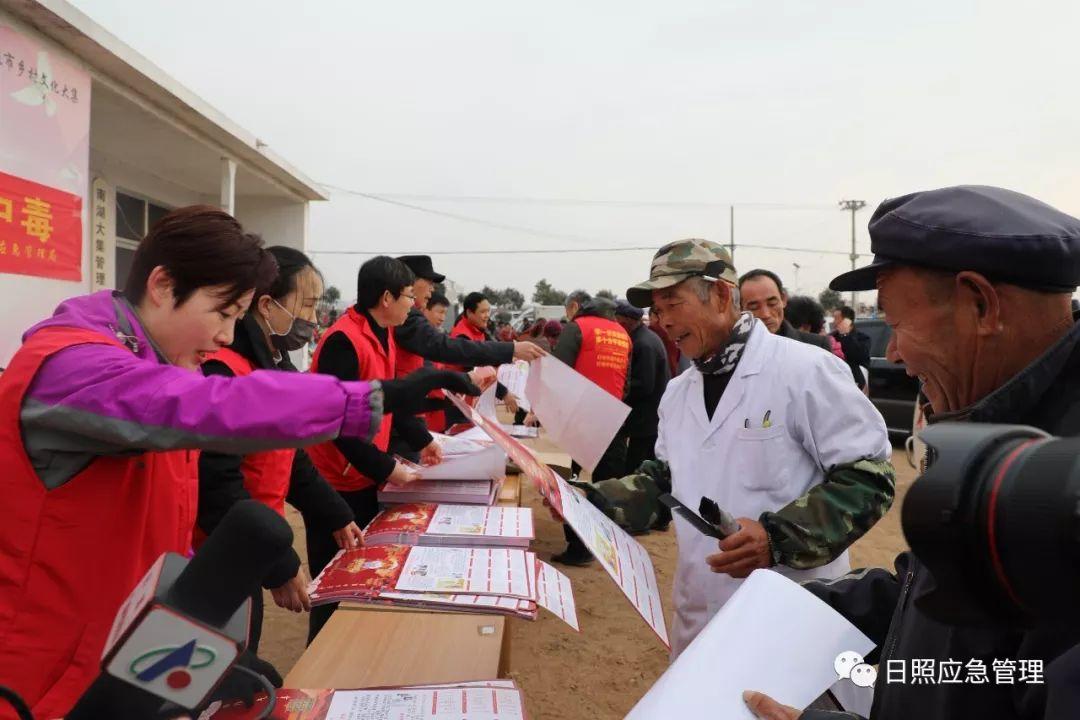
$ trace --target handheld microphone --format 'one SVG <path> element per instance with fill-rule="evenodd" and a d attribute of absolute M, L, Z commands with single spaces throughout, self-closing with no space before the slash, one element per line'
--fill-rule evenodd
<path fill-rule="evenodd" d="M 174 553 L 163 554 L 130 594 L 118 612 L 103 651 L 101 674 L 66 716 L 67 720 L 87 720 L 107 717 L 154 718 L 168 702 L 191 710 L 203 705 L 246 647 L 249 629 L 252 593 L 261 587 L 262 578 L 292 545 L 292 532 L 285 520 L 270 508 L 252 499 L 235 504 L 190 561 Z"/>

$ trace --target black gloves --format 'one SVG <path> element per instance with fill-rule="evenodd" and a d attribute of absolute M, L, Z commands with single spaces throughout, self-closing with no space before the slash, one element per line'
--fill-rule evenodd
<path fill-rule="evenodd" d="M 393 413 L 416 414 L 434 409 L 446 407 L 446 401 L 427 399 L 428 392 L 440 388 L 452 392 L 470 395 L 480 395 L 480 389 L 471 382 L 465 373 L 427 368 L 422 368 L 401 379 L 380 381 L 384 396 L 383 409 L 384 413 Z"/>

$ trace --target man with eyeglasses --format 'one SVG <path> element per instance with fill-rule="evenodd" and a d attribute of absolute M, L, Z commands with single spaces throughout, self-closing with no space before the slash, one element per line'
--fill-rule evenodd
<path fill-rule="evenodd" d="M 590 499 L 617 518 L 633 516 L 632 505 L 655 499 L 656 489 L 670 482 L 673 496 L 695 509 L 706 496 L 738 519 L 740 530 L 718 543 L 676 517 L 678 556 L 675 584 L 675 619 L 672 637 L 673 656 L 681 653 L 753 569 L 772 568 L 796 580 L 838 576 L 848 570 L 847 548 L 883 516 L 893 501 L 895 475 L 889 460 L 891 448 L 883 418 L 851 381 L 850 369 L 834 355 L 775 335 L 749 312 L 740 311 L 738 277 L 727 250 L 715 243 L 694 238 L 668 244 L 655 253 L 649 279 L 627 290 L 627 300 L 637 307 L 651 307 L 652 316 L 695 365 L 670 381 L 660 404 L 656 460 L 645 461 L 634 475 L 598 484 Z"/>
<path fill-rule="evenodd" d="M 404 323 L 414 305 L 414 274 L 405 263 L 387 256 L 377 256 L 365 262 L 357 273 L 357 302 L 324 334 L 314 354 L 312 371 L 329 374 L 343 380 L 393 380 L 396 375 L 395 328 Z M 365 526 L 378 513 L 377 488 L 383 481 L 402 485 L 418 479 L 417 472 L 397 460 L 388 451 L 391 427 L 407 441 L 425 464 L 437 464 L 441 459 L 441 451 L 417 415 L 399 414 L 392 417 L 385 416 L 378 432 L 367 441 L 357 438 L 338 438 L 309 448 L 308 453 L 318 470 L 349 504 L 358 525 Z M 326 538 L 308 538 L 312 577 L 330 561 L 338 548 L 329 533 Z M 327 605 L 313 609 L 310 622 L 309 642 L 315 636 L 336 606 Z"/>

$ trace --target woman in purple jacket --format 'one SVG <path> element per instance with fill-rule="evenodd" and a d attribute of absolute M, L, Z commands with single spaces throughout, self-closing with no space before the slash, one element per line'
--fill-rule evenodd
<path fill-rule="evenodd" d="M 53 316 L 30 329 L 0 380 L 0 541 L 0 684 L 13 688 L 32 706 L 36 718 L 64 715 L 97 674 L 97 666 L 113 617 L 124 597 L 162 552 L 188 552 L 196 510 L 198 449 L 244 454 L 271 448 L 303 446 L 341 436 L 371 438 L 384 412 L 419 412 L 427 392 L 437 387 L 477 393 L 463 374 L 435 371 L 381 383 L 343 382 L 331 376 L 259 371 L 241 378 L 206 377 L 196 371 L 203 360 L 232 341 L 236 322 L 247 311 L 254 289 L 276 274 L 276 263 L 257 236 L 246 233 L 233 217 L 215 208 L 198 206 L 175 210 L 156 224 L 138 247 L 124 292 L 100 292 L 62 302 Z"/>

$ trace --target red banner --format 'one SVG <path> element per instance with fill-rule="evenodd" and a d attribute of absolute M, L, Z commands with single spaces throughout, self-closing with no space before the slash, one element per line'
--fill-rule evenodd
<path fill-rule="evenodd" d="M 82 240 L 81 197 L 0 172 L 0 273 L 11 273 L 74 281 L 82 281 Z"/>

